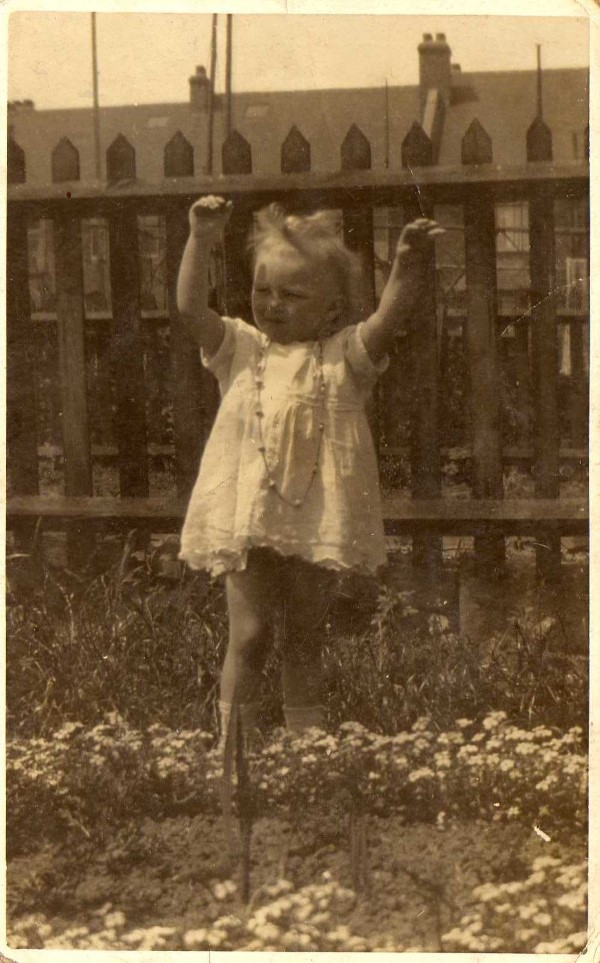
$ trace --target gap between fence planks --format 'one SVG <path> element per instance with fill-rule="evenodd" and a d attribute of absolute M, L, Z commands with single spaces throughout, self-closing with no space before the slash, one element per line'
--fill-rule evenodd
<path fill-rule="evenodd" d="M 120 492 L 122 496 L 148 497 L 149 487 L 143 349 L 139 304 L 140 278 L 138 250 L 138 224 L 135 210 L 118 206 L 109 219 L 110 255 L 110 275 L 113 305 L 113 317 L 111 335 L 112 356 L 115 375 L 116 408 L 115 425 L 118 449 L 118 461 Z"/>

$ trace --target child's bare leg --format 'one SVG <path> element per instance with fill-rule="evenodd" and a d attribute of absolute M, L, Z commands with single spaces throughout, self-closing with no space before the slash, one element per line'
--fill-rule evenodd
<path fill-rule="evenodd" d="M 247 567 L 244 571 L 229 573 L 226 578 L 226 590 L 229 618 L 229 641 L 221 678 L 221 699 L 231 703 L 235 702 L 239 704 L 257 701 L 260 695 L 262 671 L 272 640 L 273 613 L 276 609 L 278 594 L 278 574 L 276 565 L 268 554 L 257 550 L 249 553 Z"/>
<path fill-rule="evenodd" d="M 324 700 L 321 651 L 324 626 L 331 603 L 334 574 L 326 569 L 295 559 L 286 564 L 285 596 L 282 641 L 284 710 L 288 727 L 294 731 L 301 731 L 310 726 L 321 726 L 323 722 L 323 704 Z"/>

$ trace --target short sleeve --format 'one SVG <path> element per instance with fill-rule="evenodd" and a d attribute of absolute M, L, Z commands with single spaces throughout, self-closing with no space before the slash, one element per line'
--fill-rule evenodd
<path fill-rule="evenodd" d="M 385 355 L 378 363 L 373 362 L 366 349 L 363 338 L 364 322 L 345 329 L 344 352 L 347 362 L 358 382 L 368 387 L 372 386 L 380 375 L 386 370 L 389 364 L 389 356 Z"/>
<path fill-rule="evenodd" d="M 209 356 L 207 356 L 203 348 L 200 353 L 202 363 L 220 382 L 228 378 L 236 346 L 236 338 L 239 321 L 228 317 L 223 317 L 224 327 L 224 337 L 217 351 Z"/>

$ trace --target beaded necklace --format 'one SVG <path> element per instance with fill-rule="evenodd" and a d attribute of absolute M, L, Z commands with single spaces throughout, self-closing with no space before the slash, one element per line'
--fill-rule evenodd
<path fill-rule="evenodd" d="M 259 444 L 258 449 L 262 457 L 269 488 L 286 504 L 295 508 L 300 508 L 308 495 L 319 469 L 319 463 L 325 426 L 324 421 L 325 384 L 323 369 L 323 346 L 321 341 L 317 342 L 315 354 L 316 360 L 316 370 L 314 376 L 314 382 L 320 401 L 320 414 L 316 452 L 308 484 L 302 496 L 293 500 L 288 499 L 279 489 L 270 469 L 266 454 L 266 448 L 263 432 L 263 424 L 264 412 L 262 404 L 262 389 L 264 385 L 263 379 L 267 354 L 272 341 L 266 337 L 260 341 L 259 358 L 255 378 L 257 402 L 255 413 L 257 419 Z"/>

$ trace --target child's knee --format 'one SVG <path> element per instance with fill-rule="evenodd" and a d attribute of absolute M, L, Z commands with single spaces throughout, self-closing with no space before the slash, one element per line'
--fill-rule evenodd
<path fill-rule="evenodd" d="M 251 616 L 248 616 L 242 620 L 238 620 L 230 624 L 229 641 L 230 654 L 238 661 L 244 662 L 251 661 L 264 657 L 271 640 L 271 629 L 267 620 Z"/>

